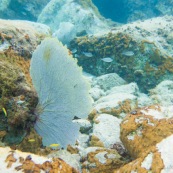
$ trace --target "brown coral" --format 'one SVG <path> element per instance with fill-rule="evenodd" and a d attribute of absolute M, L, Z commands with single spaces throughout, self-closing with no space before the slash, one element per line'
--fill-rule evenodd
<path fill-rule="evenodd" d="M 82 165 L 83 169 L 82 170 L 83 173 L 87 173 L 89 171 L 91 173 L 113 173 L 113 171 L 117 168 L 118 168 L 126 163 L 126 161 L 123 161 L 122 157 L 118 154 L 116 150 L 108 149 L 104 149 L 104 148 L 102 149 L 98 149 L 95 151 L 89 152 L 87 155 L 87 162 L 85 162 L 85 159 Z"/>
<path fill-rule="evenodd" d="M 173 120 L 172 118 L 166 119 L 156 119 L 152 116 L 148 115 L 144 115 L 143 112 L 139 111 L 135 115 L 131 114 L 126 117 L 121 124 L 121 139 L 123 143 L 129 152 L 132 157 L 137 158 L 141 156 L 149 147 L 153 146 L 159 142 L 163 139 L 172 134 L 173 134 L 173 128 L 172 124 Z M 155 105 L 148 107 L 143 110 L 151 109 L 155 110 L 160 111 L 160 110 L 159 106 Z"/>
<path fill-rule="evenodd" d="M 7 147 L 8 148 L 0 148 L 1 158 L 4 158 L 1 160 L 1 164 L 6 167 L 4 167 L 4 169 L 3 171 L 5 172 L 10 170 L 12 172 L 18 171 L 26 173 L 30 172 L 35 173 L 45 172 L 54 173 L 79 173 L 74 168 L 69 165 L 64 161 L 62 159 L 54 158 L 49 159 L 45 157 L 39 156 L 29 153 L 24 153 L 17 150 L 15 151 L 11 150 Z M 5 165 L 4 164 L 3 160 L 5 160 Z"/>
<path fill-rule="evenodd" d="M 31 85 L 31 79 L 29 75 L 29 60 L 25 61 L 25 59 L 17 56 L 12 52 L 10 51 L 5 52 L 7 53 L 1 53 L 0 56 L 1 59 L 0 64 L 0 116 L 2 120 L 0 123 L 1 129 L 2 130 L 6 131 L 8 128 L 8 131 L 4 137 L 2 138 L 6 143 L 13 144 L 17 142 L 20 142 L 22 139 L 19 140 L 19 136 L 23 137 L 26 132 L 23 132 L 32 126 L 31 125 L 34 121 L 31 114 L 33 111 L 38 101 L 37 96 L 34 90 L 30 87 Z M 6 109 L 7 115 L 4 115 L 2 108 Z M 14 137 L 17 138 L 14 140 L 10 140 Z M 28 77 L 24 77 L 27 76 L 28 74 Z"/>

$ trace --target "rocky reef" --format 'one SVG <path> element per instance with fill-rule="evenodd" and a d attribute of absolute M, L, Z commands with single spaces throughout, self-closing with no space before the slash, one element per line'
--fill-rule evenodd
<path fill-rule="evenodd" d="M 30 66 L 30 57 L 32 52 L 44 37 L 49 35 L 49 29 L 45 25 L 45 31 L 42 30 L 43 25 L 36 24 L 28 22 L 11 21 L 1 20 L 0 31 L 1 36 L 0 39 L 1 44 L 0 47 L 0 110 L 0 114 L 1 120 L 0 124 L 1 142 L 5 143 L 10 146 L 14 148 L 19 148 L 24 151 L 29 151 L 36 152 L 37 150 L 42 144 L 41 138 L 35 132 L 33 128 L 34 123 L 36 118 L 33 114 L 38 101 L 37 94 L 32 86 L 29 70 Z M 33 146 L 29 139 L 34 139 L 34 144 Z M 22 140 L 26 137 L 26 140 Z"/>
<path fill-rule="evenodd" d="M 2 121 L 1 122 L 1 131 L 7 132 L 2 136 L 1 135 L 1 139 L 5 142 L 12 145 L 13 144 L 21 142 L 26 133 L 23 129 L 27 129 L 27 124 L 26 122 L 31 120 L 32 118 L 29 114 L 29 113 L 33 108 L 34 110 L 35 105 L 37 102 L 37 98 L 36 94 L 33 89 L 32 90 L 28 82 L 31 82 L 30 78 L 25 78 L 24 71 L 23 73 L 22 68 L 25 68 L 25 72 L 28 76 L 27 69 L 26 70 L 27 67 L 29 71 L 29 62 L 14 56 L 7 56 L 4 54 L 0 55 L 1 59 L 0 70 L 1 71 L 0 80 L 1 89 L 0 90 L 1 97 L 0 102 L 0 113 Z M 21 68 L 20 69 L 20 64 L 23 67 Z"/>
<path fill-rule="evenodd" d="M 58 38 L 63 44 L 67 44 L 68 45 L 70 41 L 71 40 L 77 36 L 81 36 L 89 34 L 93 34 L 99 32 L 101 27 L 103 31 L 109 28 L 109 25 L 113 25 L 115 23 L 105 19 L 105 18 L 101 16 L 96 7 L 92 4 L 91 0 L 78 0 L 74 1 L 70 0 L 63 1 L 55 0 L 51 0 L 45 7 L 38 17 L 38 22 L 43 23 L 51 27 L 51 28 L 53 32 L 53 36 Z"/>
<path fill-rule="evenodd" d="M 173 41 L 173 16 L 166 16 L 135 22 L 121 26 L 111 22 L 102 18 L 95 7 L 88 8 L 92 1 L 55 1 L 49 2 L 39 17 L 39 21 L 50 25 L 51 29 L 47 25 L 32 22 L 4 20 L 0 20 L 0 135 L 0 153 L 3 157 L 0 157 L 1 170 L 8 172 L 16 170 L 20 172 L 41 172 L 41 171 L 74 173 L 78 172 L 85 173 L 105 173 L 144 172 L 171 172 L 173 167 L 172 149 L 173 141 L 173 130 L 172 126 L 173 120 L 173 108 L 172 104 L 173 100 L 173 51 L 172 47 Z M 35 109 L 38 102 L 38 97 L 33 87 L 29 72 L 31 55 L 37 46 L 45 37 L 51 37 L 51 31 L 55 37 L 60 37 L 61 41 L 68 45 L 69 50 L 65 53 L 78 60 L 78 64 L 83 67 L 83 75 L 91 83 L 90 95 L 93 99 L 92 110 L 86 119 L 74 119 L 80 127 L 80 131 L 79 136 L 74 145 L 69 145 L 64 149 L 56 143 L 44 148 L 41 138 L 34 129 L 34 125 L 39 119 L 35 113 Z M 76 5 L 69 15 L 66 11 L 54 11 L 52 6 L 55 3 L 61 9 L 59 4 L 70 9 Z M 151 5 L 155 5 L 161 12 L 162 1 L 156 4 L 155 1 L 150 1 Z M 144 2 L 131 0 L 131 3 L 136 3 L 137 7 L 140 2 L 145 6 Z M 22 152 L 31 152 L 36 154 L 45 155 L 45 157 L 31 154 Z M 47 129 L 46 134 L 51 134 L 51 126 Z M 83 23 L 81 25 L 76 21 L 80 18 Z M 164 8 L 172 1 L 166 1 Z M 58 127 L 67 126 L 67 123 L 61 124 Z M 72 33 L 74 37 L 67 37 Z M 53 10 L 49 12 L 49 7 Z M 79 16 L 78 13 L 84 15 Z M 76 14 L 75 18 L 72 14 Z M 128 20 L 136 20 L 132 18 Z M 7 148 L 9 145 L 11 149 Z"/>
<path fill-rule="evenodd" d="M 27 58 L 31 58 L 33 51 L 36 47 L 46 36 L 50 36 L 50 29 L 48 26 L 41 24 L 28 21 L 6 20 L 4 20 L 0 19 L 0 52 L 6 51 L 9 52 L 14 52 L 12 53 Z"/>
<path fill-rule="evenodd" d="M 170 16 L 166 16 L 143 21 L 145 22 L 136 22 L 118 27 L 113 28 L 108 32 L 103 34 L 99 34 L 90 36 L 78 37 L 71 41 L 69 49 L 73 52 L 73 54 L 78 60 L 79 65 L 82 65 L 83 69 L 87 72 L 97 76 L 104 74 L 111 73 L 117 73 L 124 79 L 128 82 L 136 82 L 142 91 L 146 92 L 150 89 L 154 87 L 160 82 L 165 79 L 173 79 L 172 72 L 173 61 L 172 57 L 173 53 L 171 48 L 172 46 L 171 38 L 172 22 L 173 18 Z"/>
<path fill-rule="evenodd" d="M 59 159 L 51 159 L 41 156 L 35 155 L 31 153 L 23 153 L 17 150 L 16 151 L 9 149 L 11 148 L 5 147 L 7 148 L 0 148 L 1 159 L 0 160 L 1 164 L 0 171 L 3 172 L 9 173 L 14 172 L 44 172 L 49 172 L 72 173 L 77 173 L 77 171 L 69 165 L 64 162 L 63 160 Z"/>

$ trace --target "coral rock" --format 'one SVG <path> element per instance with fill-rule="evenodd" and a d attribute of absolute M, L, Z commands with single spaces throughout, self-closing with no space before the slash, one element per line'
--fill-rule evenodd
<path fill-rule="evenodd" d="M 79 61 L 79 64 L 83 66 L 84 71 L 96 76 L 111 73 L 116 73 L 126 81 L 128 82 L 135 82 L 139 85 L 140 90 L 145 92 L 154 87 L 160 82 L 166 79 L 172 79 L 173 75 L 173 61 L 172 56 L 173 52 L 172 47 L 172 43 L 169 37 L 167 38 L 168 33 L 172 32 L 173 20 L 173 16 L 163 16 L 165 17 L 160 17 L 143 21 L 126 24 L 119 27 L 113 28 L 111 32 L 103 33 L 98 33 L 91 36 L 79 37 L 71 41 L 70 46 L 70 50 L 77 50 L 76 56 Z M 89 58 L 84 56 L 83 53 L 84 50 L 93 54 L 94 56 Z M 107 63 L 101 60 L 106 57 L 112 58 L 112 63 Z M 127 56 L 126 54 L 129 50 L 131 52 L 131 56 Z"/>
<path fill-rule="evenodd" d="M 83 171 L 84 173 L 88 171 L 91 173 L 113 173 L 113 170 L 117 168 L 118 168 L 126 163 L 123 159 L 117 152 L 116 150 L 110 149 L 98 148 L 100 149 L 96 149 L 93 151 L 91 150 L 87 155 L 87 161 L 84 161 L 82 165 L 83 165 L 82 173 Z"/>
<path fill-rule="evenodd" d="M 101 114 L 96 118 L 94 119 L 95 123 L 94 123 L 92 132 L 91 137 L 90 146 L 98 146 L 103 147 L 103 146 L 107 148 L 111 148 L 115 142 L 120 142 L 119 135 L 120 131 L 119 127 L 121 120 L 116 117 L 113 116 L 108 114 Z"/>
<path fill-rule="evenodd" d="M 41 40 L 47 36 L 50 36 L 50 31 L 49 27 L 45 25 L 32 22 L 23 21 L 15 20 L 2 20 L 1 18 L 0 23 L 0 51 L 4 51 L 9 49 L 12 50 L 18 54 L 18 55 L 29 58 L 31 57 L 32 53 Z"/>
<path fill-rule="evenodd" d="M 1 53 L 0 56 L 1 59 L 0 64 L 0 114 L 1 120 L 0 124 L 1 136 L 6 143 L 11 144 L 15 144 L 21 142 L 26 133 L 26 130 L 31 127 L 31 126 L 34 121 L 34 118 L 32 121 L 32 117 L 31 113 L 36 105 L 38 100 L 35 91 L 32 89 L 30 84 L 31 80 L 30 76 L 26 77 L 25 71 L 29 75 L 29 66 L 28 62 L 26 62 L 27 66 L 25 66 L 25 62 L 24 58 L 19 57 L 13 54 L 7 55 L 5 53 Z M 2 111 L 2 107 L 6 110 L 6 114 Z M 6 133 L 2 134 L 2 131 L 6 131 Z M 25 69 L 24 73 L 23 69 Z"/>
<path fill-rule="evenodd" d="M 34 172 L 38 173 L 42 171 L 46 172 L 47 171 L 51 173 L 57 172 L 62 173 L 77 173 L 77 171 L 73 168 L 67 164 L 61 159 L 53 159 L 55 158 L 49 159 L 45 157 L 39 156 L 29 153 L 25 153 L 18 151 L 19 150 L 14 151 L 9 148 L 5 147 L 7 148 L 0 148 L 0 155 L 1 155 L 0 159 L 0 163 L 1 167 L 0 168 L 0 172 L 10 173 L 13 172 Z M 22 162 L 20 161 L 23 160 Z M 5 159 L 5 163 L 4 161 Z"/>
<path fill-rule="evenodd" d="M 131 114 L 126 117 L 121 124 L 121 133 L 120 137 L 123 143 L 128 151 L 132 157 L 136 158 L 140 157 L 143 153 L 151 147 L 155 145 L 163 139 L 172 134 L 173 134 L 173 125 L 172 127 L 173 120 L 172 115 L 173 115 L 172 111 L 173 107 L 161 107 L 157 105 L 153 105 L 153 106 L 146 107 L 137 111 L 136 115 Z"/>
<path fill-rule="evenodd" d="M 134 172 L 147 173 L 151 172 L 164 173 L 172 172 L 173 168 L 173 154 L 172 156 L 173 151 L 172 147 L 173 143 L 173 135 L 171 135 L 164 139 L 156 145 L 152 147 L 147 151 L 143 153 L 140 157 L 133 161 L 123 166 L 119 169 L 114 170 L 114 173 L 125 173 L 123 172 L 129 173 Z"/>

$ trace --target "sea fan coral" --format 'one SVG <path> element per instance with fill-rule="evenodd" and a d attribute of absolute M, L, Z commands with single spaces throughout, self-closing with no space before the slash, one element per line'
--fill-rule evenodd
<path fill-rule="evenodd" d="M 41 43 L 34 52 L 32 58 L 31 63 L 30 72 L 32 79 L 33 84 L 38 94 L 39 99 L 39 103 L 37 109 L 39 116 L 35 126 L 36 131 L 42 136 L 43 140 L 43 145 L 47 146 L 53 143 L 59 143 L 61 147 L 65 147 L 69 144 L 74 143 L 78 135 L 79 129 L 78 124 L 71 122 L 75 115 L 76 116 L 81 118 L 85 118 L 89 113 L 91 109 L 91 99 L 88 92 L 89 86 L 87 82 L 82 75 L 82 68 L 77 67 L 77 61 L 69 54 L 68 49 L 61 44 L 57 39 L 47 38 Z"/>

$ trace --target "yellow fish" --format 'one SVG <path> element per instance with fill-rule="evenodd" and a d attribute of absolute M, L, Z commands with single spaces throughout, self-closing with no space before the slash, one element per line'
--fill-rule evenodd
<path fill-rule="evenodd" d="M 35 139 L 29 139 L 28 142 L 35 142 Z"/>
<path fill-rule="evenodd" d="M 50 144 L 49 147 L 57 147 L 61 145 L 59 144 L 55 144 L 57 143 L 53 144 Z"/>
<path fill-rule="evenodd" d="M 7 117 L 7 113 L 5 108 L 3 107 L 2 109 L 6 117 Z"/>

